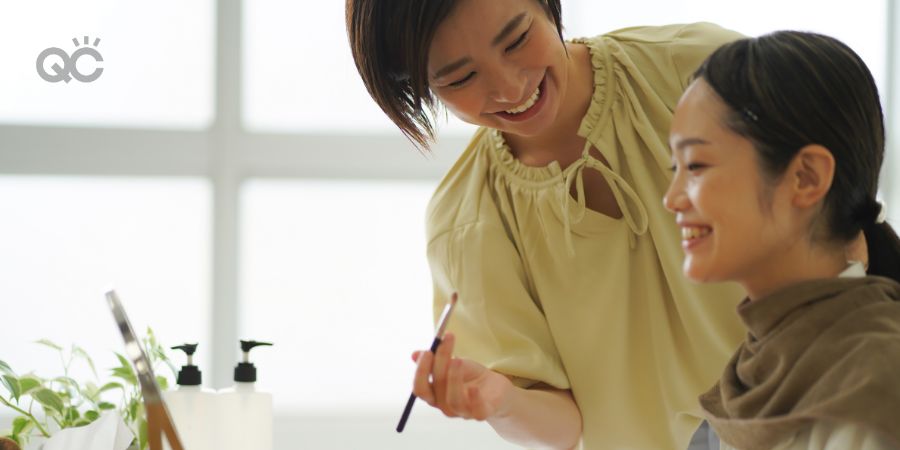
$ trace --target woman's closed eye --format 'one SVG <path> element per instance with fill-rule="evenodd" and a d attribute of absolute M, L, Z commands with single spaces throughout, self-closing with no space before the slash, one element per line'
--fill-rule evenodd
<path fill-rule="evenodd" d="M 462 86 L 472 78 L 477 73 L 475 72 L 470 72 L 464 77 L 455 81 L 448 83 L 447 86 L 457 88 L 455 87 L 460 87 Z"/>
<path fill-rule="evenodd" d="M 690 172 L 695 172 L 703 169 L 708 167 L 706 164 L 694 162 L 690 162 L 683 165 L 683 167 Z M 677 163 L 669 167 L 669 171 L 675 172 L 679 167 Z"/>
<path fill-rule="evenodd" d="M 530 30 L 530 28 L 529 28 L 518 37 L 513 43 L 506 47 L 506 52 L 509 52 L 514 50 L 519 47 L 524 43 L 527 36 Z"/>

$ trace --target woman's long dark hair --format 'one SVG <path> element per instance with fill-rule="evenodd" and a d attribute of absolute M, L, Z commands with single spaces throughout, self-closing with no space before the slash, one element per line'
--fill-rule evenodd
<path fill-rule="evenodd" d="M 885 276 L 900 282 L 900 239 L 887 222 L 877 223 L 882 206 L 876 200 L 879 172 L 883 161 L 885 136 L 884 120 L 876 85 L 870 72 L 860 57 L 846 45 L 831 37 L 808 32 L 782 31 L 755 38 L 744 39 L 725 45 L 714 52 L 695 73 L 695 77 L 704 79 L 731 110 L 725 126 L 754 143 L 763 173 L 771 180 L 780 178 L 797 153 L 806 145 L 817 144 L 827 148 L 835 158 L 835 172 L 832 186 L 825 198 L 823 212 L 825 240 L 847 244 L 864 231 L 869 257 L 869 274 Z"/>

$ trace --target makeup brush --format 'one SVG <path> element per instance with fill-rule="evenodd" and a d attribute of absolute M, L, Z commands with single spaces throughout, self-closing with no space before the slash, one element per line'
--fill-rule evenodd
<path fill-rule="evenodd" d="M 453 293 L 452 297 L 444 308 L 440 317 L 434 339 L 430 348 L 431 353 L 435 353 L 441 343 L 449 319 L 457 301 L 457 294 Z M 398 433 L 402 432 L 408 419 L 417 396 L 413 393 L 411 393 L 396 429 Z"/>

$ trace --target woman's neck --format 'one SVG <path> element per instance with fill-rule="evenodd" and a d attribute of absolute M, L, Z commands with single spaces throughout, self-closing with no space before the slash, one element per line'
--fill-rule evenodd
<path fill-rule="evenodd" d="M 849 265 L 844 251 L 822 246 L 812 246 L 807 243 L 798 242 L 777 255 L 771 255 L 755 270 L 750 272 L 739 281 L 745 289 L 751 301 L 767 296 L 779 290 L 798 283 L 812 280 L 833 278 L 839 275 Z"/>

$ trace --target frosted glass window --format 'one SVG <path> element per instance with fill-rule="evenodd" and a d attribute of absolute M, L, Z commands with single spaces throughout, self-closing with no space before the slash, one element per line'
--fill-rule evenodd
<path fill-rule="evenodd" d="M 240 331 L 243 339 L 274 340 L 275 347 L 258 349 L 254 358 L 259 370 L 259 383 L 275 394 L 276 410 L 323 415 L 354 412 L 384 412 L 398 415 L 410 391 L 414 365 L 409 358 L 412 350 L 429 345 L 432 337 L 431 314 L 432 285 L 425 255 L 424 213 L 435 184 L 430 182 L 307 181 L 253 181 L 244 186 L 242 198 L 241 277 Z"/>
<path fill-rule="evenodd" d="M 343 1 L 309 2 L 298 2 L 290 0 L 255 0 L 244 2 L 244 79 L 243 119 L 248 128 L 259 131 L 332 132 L 368 132 L 397 133 L 396 128 L 369 96 L 355 68 L 347 40 Z M 446 132 L 469 135 L 475 128 L 450 116 L 449 121 L 439 120 L 437 125 Z"/>
<path fill-rule="evenodd" d="M 47 124 L 128 127 L 201 128 L 209 124 L 212 118 L 214 81 L 214 1 L 210 0 L 137 2 L 113 0 L 30 0 L 26 1 L 3 1 L 0 7 L 0 42 L 4 43 L 0 81 L 0 123 Z M 69 74 L 71 81 L 48 82 L 39 75 L 37 63 L 43 50 L 56 47 L 73 62 L 66 66 L 61 55 L 52 55 L 43 60 L 42 69 L 53 79 Z M 96 80 L 88 82 L 79 81 L 71 70 L 74 66 L 81 75 L 89 76 L 97 69 L 103 69 Z M 101 63 L 88 53 L 73 59 L 74 52 L 92 48 L 103 58 Z M 52 69 L 57 64 L 61 70 Z"/>
<path fill-rule="evenodd" d="M 293 2 L 289 0 L 244 1 L 244 122 L 253 130 L 286 131 L 396 132 L 395 128 L 369 97 L 353 65 L 345 31 L 344 2 Z M 566 37 L 589 36 L 628 26 L 710 21 L 750 35 L 788 28 L 822 32 L 842 39 L 861 54 L 874 73 L 880 86 L 885 86 L 886 1 L 880 0 L 853 3 L 851 15 L 845 0 L 761 0 L 752 4 L 739 4 L 717 0 L 645 0 L 611 7 L 607 2 L 566 0 L 562 2 Z M 444 133 L 469 135 L 474 128 L 452 117 L 441 127 Z"/>
<path fill-rule="evenodd" d="M 97 369 L 106 380 L 109 368 L 116 364 L 112 351 L 124 352 L 124 345 L 103 297 L 106 287 L 116 287 L 137 331 L 142 334 L 150 325 L 164 344 L 176 345 L 184 341 L 201 341 L 197 362 L 208 368 L 210 329 L 210 188 L 204 180 L 157 178 L 147 179 L 2 176 L 0 182 L 0 309 L 4 321 L 0 329 L 0 357 L 20 373 L 34 371 L 39 375 L 61 375 L 61 364 L 53 351 L 31 343 L 44 337 L 65 346 L 77 343 L 97 360 Z M 90 373 L 84 365 L 76 366 L 76 379 L 87 380 Z"/>
<path fill-rule="evenodd" d="M 712 22 L 748 35 L 754 36 L 781 29 L 789 29 L 820 32 L 840 39 L 854 49 L 866 62 L 882 90 L 886 85 L 887 1 L 875 0 L 851 3 L 844 0 L 759 0 L 752 3 L 715 0 L 643 0 L 611 7 L 608 3 L 588 0 L 578 1 L 564 1 L 562 7 L 567 37 L 592 36 L 607 31 L 630 26 L 697 22 L 701 21 Z"/>

